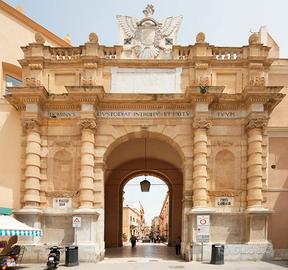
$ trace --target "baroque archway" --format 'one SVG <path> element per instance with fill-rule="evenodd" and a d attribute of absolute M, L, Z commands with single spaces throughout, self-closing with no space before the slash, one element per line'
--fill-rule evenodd
<path fill-rule="evenodd" d="M 158 177 L 167 184 L 169 191 L 169 240 L 168 244 L 172 245 L 177 237 L 181 235 L 182 211 L 183 176 L 180 166 L 181 160 L 176 151 L 167 143 L 156 139 L 146 138 L 148 147 L 146 161 L 145 160 L 144 153 L 142 148 L 145 138 L 139 138 L 126 141 L 119 145 L 111 151 L 106 163 L 107 165 L 105 179 L 105 241 L 106 247 L 118 247 L 122 246 L 122 200 L 123 188 L 127 182 L 136 176 L 145 174 Z M 117 156 L 121 153 L 122 163 L 117 165 Z M 168 162 L 169 159 L 174 160 L 173 162 Z M 123 154 L 123 149 L 127 150 Z"/>

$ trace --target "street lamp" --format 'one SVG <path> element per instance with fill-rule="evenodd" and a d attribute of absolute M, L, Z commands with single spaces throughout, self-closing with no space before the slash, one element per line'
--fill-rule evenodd
<path fill-rule="evenodd" d="M 141 192 L 149 192 L 150 188 L 150 184 L 151 185 L 149 181 L 145 178 L 144 180 L 140 182 Z"/>
<path fill-rule="evenodd" d="M 144 154 L 145 166 L 145 173 L 144 180 L 140 182 L 141 192 L 149 192 L 150 188 L 150 184 L 151 185 L 149 181 L 146 178 L 147 167 L 146 152 L 146 137 L 145 140 L 145 150 L 144 152 L 145 156 Z"/>

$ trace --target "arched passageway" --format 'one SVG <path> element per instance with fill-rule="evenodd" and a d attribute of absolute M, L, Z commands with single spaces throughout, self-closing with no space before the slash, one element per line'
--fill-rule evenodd
<path fill-rule="evenodd" d="M 116 146 L 109 154 L 106 159 L 105 182 L 105 243 L 106 247 L 118 247 L 122 246 L 122 214 L 123 188 L 128 181 L 137 176 L 146 174 L 157 177 L 162 180 L 167 184 L 169 191 L 169 245 L 173 245 L 177 236 L 181 236 L 182 211 L 183 175 L 182 177 L 181 164 L 182 162 L 180 156 L 177 152 L 171 145 L 164 141 L 145 136 L 142 138 L 137 138 L 128 140 Z"/>

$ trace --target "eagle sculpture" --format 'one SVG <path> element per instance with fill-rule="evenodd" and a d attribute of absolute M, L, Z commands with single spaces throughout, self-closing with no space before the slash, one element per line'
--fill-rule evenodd
<path fill-rule="evenodd" d="M 154 7 L 149 4 L 143 12 L 145 16 L 141 21 L 137 19 L 129 16 L 125 16 L 119 15 L 116 16 L 118 23 L 123 31 L 126 42 L 126 45 L 124 41 L 124 47 L 134 50 L 136 57 L 143 59 L 152 59 L 156 58 L 159 54 L 160 50 L 171 50 L 177 32 L 180 26 L 182 20 L 182 16 L 174 17 L 170 17 L 166 18 L 163 22 L 160 23 L 150 16 L 154 13 Z"/>

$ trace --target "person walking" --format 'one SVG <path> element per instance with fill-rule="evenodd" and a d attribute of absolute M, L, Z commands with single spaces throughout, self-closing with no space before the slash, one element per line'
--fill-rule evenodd
<path fill-rule="evenodd" d="M 178 236 L 175 242 L 176 255 L 180 255 L 181 247 L 181 238 L 179 237 Z"/>
<path fill-rule="evenodd" d="M 132 247 L 132 248 L 136 246 L 136 240 L 137 240 L 136 236 L 132 235 L 130 239 L 130 240 Z"/>

